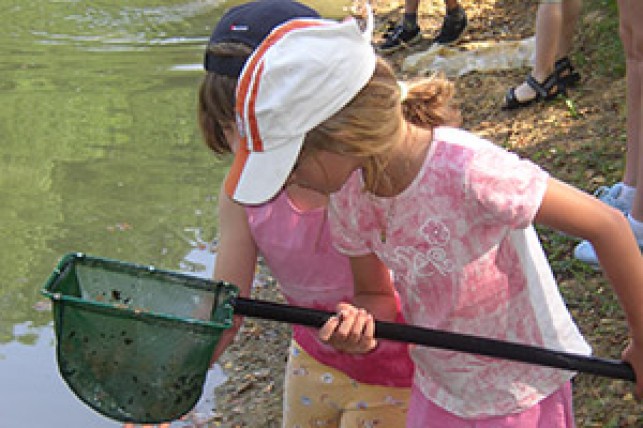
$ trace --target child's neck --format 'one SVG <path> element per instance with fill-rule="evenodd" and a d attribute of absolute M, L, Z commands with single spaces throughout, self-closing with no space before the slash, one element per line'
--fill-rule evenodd
<path fill-rule="evenodd" d="M 291 184 L 285 190 L 288 197 L 293 205 L 300 211 L 308 211 L 320 208 L 325 208 L 328 203 L 328 196 L 313 190 L 302 187 L 295 184 Z"/>
<path fill-rule="evenodd" d="M 376 187 L 373 193 L 378 196 L 387 197 L 393 197 L 403 192 L 412 183 L 422 167 L 432 140 L 432 130 L 421 128 L 408 124 L 404 129 L 398 143 L 395 146 L 386 160 L 387 164 L 384 170 L 384 177 Z"/>

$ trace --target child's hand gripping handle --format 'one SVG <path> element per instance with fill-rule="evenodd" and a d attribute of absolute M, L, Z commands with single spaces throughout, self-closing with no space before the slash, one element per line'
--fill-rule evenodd
<path fill-rule="evenodd" d="M 386 339 L 437 348 L 475 354 L 561 369 L 581 372 L 623 380 L 636 381 L 632 366 L 624 362 L 574 354 L 492 339 L 419 327 L 391 322 L 375 321 L 375 338 Z M 236 298 L 231 301 L 235 314 L 319 328 L 337 313 L 245 298 Z"/>

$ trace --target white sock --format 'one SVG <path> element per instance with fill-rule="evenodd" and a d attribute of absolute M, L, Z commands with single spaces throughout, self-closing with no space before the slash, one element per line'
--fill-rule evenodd
<path fill-rule="evenodd" d="M 633 232 L 640 246 L 643 246 L 643 222 L 637 220 L 632 217 L 631 214 L 628 214 L 627 217 Z"/>
<path fill-rule="evenodd" d="M 636 187 L 628 186 L 630 185 L 623 184 L 620 194 L 618 195 L 617 199 L 622 201 L 625 202 L 628 207 L 631 207 L 636 193 Z"/>

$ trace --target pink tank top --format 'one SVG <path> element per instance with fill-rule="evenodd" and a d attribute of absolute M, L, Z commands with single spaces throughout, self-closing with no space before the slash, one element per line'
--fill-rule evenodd
<path fill-rule="evenodd" d="M 353 294 L 353 280 L 348 258 L 337 252 L 331 242 L 329 225 L 323 208 L 302 212 L 294 206 L 284 191 L 273 200 L 263 205 L 246 207 L 250 229 L 259 250 L 272 274 L 279 284 L 283 294 L 290 304 L 306 307 L 334 311 L 337 303 L 341 301 L 351 302 Z M 322 363 L 337 369 L 359 382 L 387 386 L 407 387 L 412 384 L 413 364 L 408 354 L 408 345 L 404 343 L 382 340 L 373 352 L 362 355 L 341 353 L 317 339 L 317 329 L 293 325 L 293 339 L 309 354 Z M 403 320 L 400 314 L 398 321 Z"/>

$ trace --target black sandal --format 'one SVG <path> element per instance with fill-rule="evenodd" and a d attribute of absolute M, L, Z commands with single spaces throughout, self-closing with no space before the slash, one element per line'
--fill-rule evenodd
<path fill-rule="evenodd" d="M 566 87 L 573 87 L 577 85 L 581 79 L 581 75 L 574 68 L 568 56 L 564 56 L 566 57 L 561 58 L 555 62 L 555 72 L 560 83 Z"/>
<path fill-rule="evenodd" d="M 526 82 L 535 92 L 536 94 L 533 98 L 521 101 L 516 97 L 515 90 L 515 86 L 509 89 L 505 97 L 505 103 L 502 108 L 504 110 L 512 110 L 528 106 L 537 101 L 548 101 L 554 99 L 560 94 L 565 94 L 565 86 L 561 84 L 556 71 L 545 79 L 545 81 L 541 83 L 535 80 L 535 79 L 532 75 L 528 75 Z"/>

